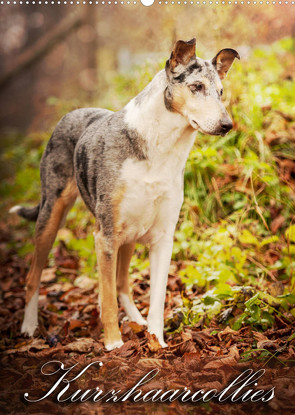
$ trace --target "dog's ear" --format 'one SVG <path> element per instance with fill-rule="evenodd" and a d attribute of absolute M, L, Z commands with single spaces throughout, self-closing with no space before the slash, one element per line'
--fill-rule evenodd
<path fill-rule="evenodd" d="M 180 64 L 185 65 L 187 65 L 192 58 L 195 57 L 196 39 L 194 38 L 188 41 L 183 41 L 181 40 L 177 41 L 174 47 L 169 60 L 169 65 L 172 70 L 177 66 Z"/>
<path fill-rule="evenodd" d="M 240 59 L 238 52 L 233 49 L 227 48 L 218 52 L 216 56 L 212 59 L 212 63 L 215 67 L 219 75 L 220 79 L 224 79 L 234 60 L 236 58 Z"/>

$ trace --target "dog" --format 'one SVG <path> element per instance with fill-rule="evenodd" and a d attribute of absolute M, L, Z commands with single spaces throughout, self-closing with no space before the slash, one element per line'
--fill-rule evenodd
<path fill-rule="evenodd" d="M 184 168 L 197 131 L 216 136 L 225 135 L 232 127 L 232 122 L 221 100 L 223 90 L 221 80 L 225 77 L 235 58 L 240 59 L 238 52 L 233 49 L 223 49 L 211 60 L 203 60 L 195 55 L 196 39 L 188 41 L 177 41 L 163 70 L 157 73 L 150 83 L 120 111 L 114 112 L 106 109 L 88 108 L 74 110 L 63 117 L 57 125 L 48 143 L 41 160 L 40 171 L 42 189 L 41 200 L 37 207 L 30 208 L 15 206 L 10 210 L 27 219 L 36 221 L 35 238 L 35 249 L 27 279 L 25 315 L 21 329 L 22 333 L 32 336 L 38 324 L 38 301 L 40 277 L 58 230 L 64 223 L 67 214 L 79 193 L 96 220 L 94 236 L 98 266 L 100 315 L 104 328 L 104 344 L 108 351 L 123 345 L 119 328 L 117 294 L 129 320 L 146 326 L 149 333 L 154 334 L 162 347 L 166 347 L 163 334 L 165 297 L 168 273 L 172 252 L 174 233 L 183 201 Z M 149 244 L 150 274 L 150 305 L 147 321 L 142 317 L 135 304 L 129 286 L 129 265 L 136 242 Z"/>

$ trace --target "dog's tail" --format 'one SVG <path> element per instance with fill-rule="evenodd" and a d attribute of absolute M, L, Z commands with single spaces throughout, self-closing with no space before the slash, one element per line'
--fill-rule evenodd
<path fill-rule="evenodd" d="M 20 216 L 30 221 L 35 221 L 37 220 L 40 208 L 40 204 L 37 205 L 37 206 L 30 208 L 19 206 L 18 205 L 13 207 L 9 210 L 9 213 L 16 213 Z"/>

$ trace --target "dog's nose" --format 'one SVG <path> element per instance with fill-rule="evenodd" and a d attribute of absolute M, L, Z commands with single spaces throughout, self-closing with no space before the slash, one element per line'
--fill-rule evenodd
<path fill-rule="evenodd" d="M 224 134 L 231 130 L 233 126 L 232 121 L 228 118 L 221 120 L 221 130 L 223 134 L 224 132 Z"/>

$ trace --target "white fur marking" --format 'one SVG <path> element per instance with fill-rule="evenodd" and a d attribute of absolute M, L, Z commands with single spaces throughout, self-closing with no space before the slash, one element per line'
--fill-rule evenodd
<path fill-rule="evenodd" d="M 164 341 L 163 333 L 164 323 L 164 317 L 163 319 L 166 293 L 166 288 L 173 244 L 173 238 L 174 228 L 168 229 L 166 234 L 154 244 L 151 245 L 149 257 L 150 259 L 151 276 L 150 285 L 150 307 L 148 317 L 148 330 L 150 334 L 155 334 L 162 347 L 167 347 L 167 345 Z"/>
<path fill-rule="evenodd" d="M 21 206 L 17 205 L 13 206 L 9 211 L 9 213 L 18 213 L 18 212 L 21 208 Z"/>
<path fill-rule="evenodd" d="M 34 332 L 38 325 L 38 304 L 39 290 L 38 288 L 32 297 L 29 303 L 26 305 L 25 310 L 24 320 L 21 329 L 21 333 L 23 333 L 29 335 L 30 337 L 33 336 Z"/>
<path fill-rule="evenodd" d="M 129 321 L 133 321 L 140 325 L 147 325 L 146 321 L 142 316 L 137 308 L 134 303 L 130 301 L 130 299 L 128 295 L 120 292 L 119 296 L 120 302 L 122 305 L 128 317 Z"/>
<path fill-rule="evenodd" d="M 125 343 L 121 340 L 119 341 L 117 341 L 113 343 L 106 344 L 105 347 L 108 351 L 110 351 L 116 348 L 122 347 L 121 346 Z"/>

